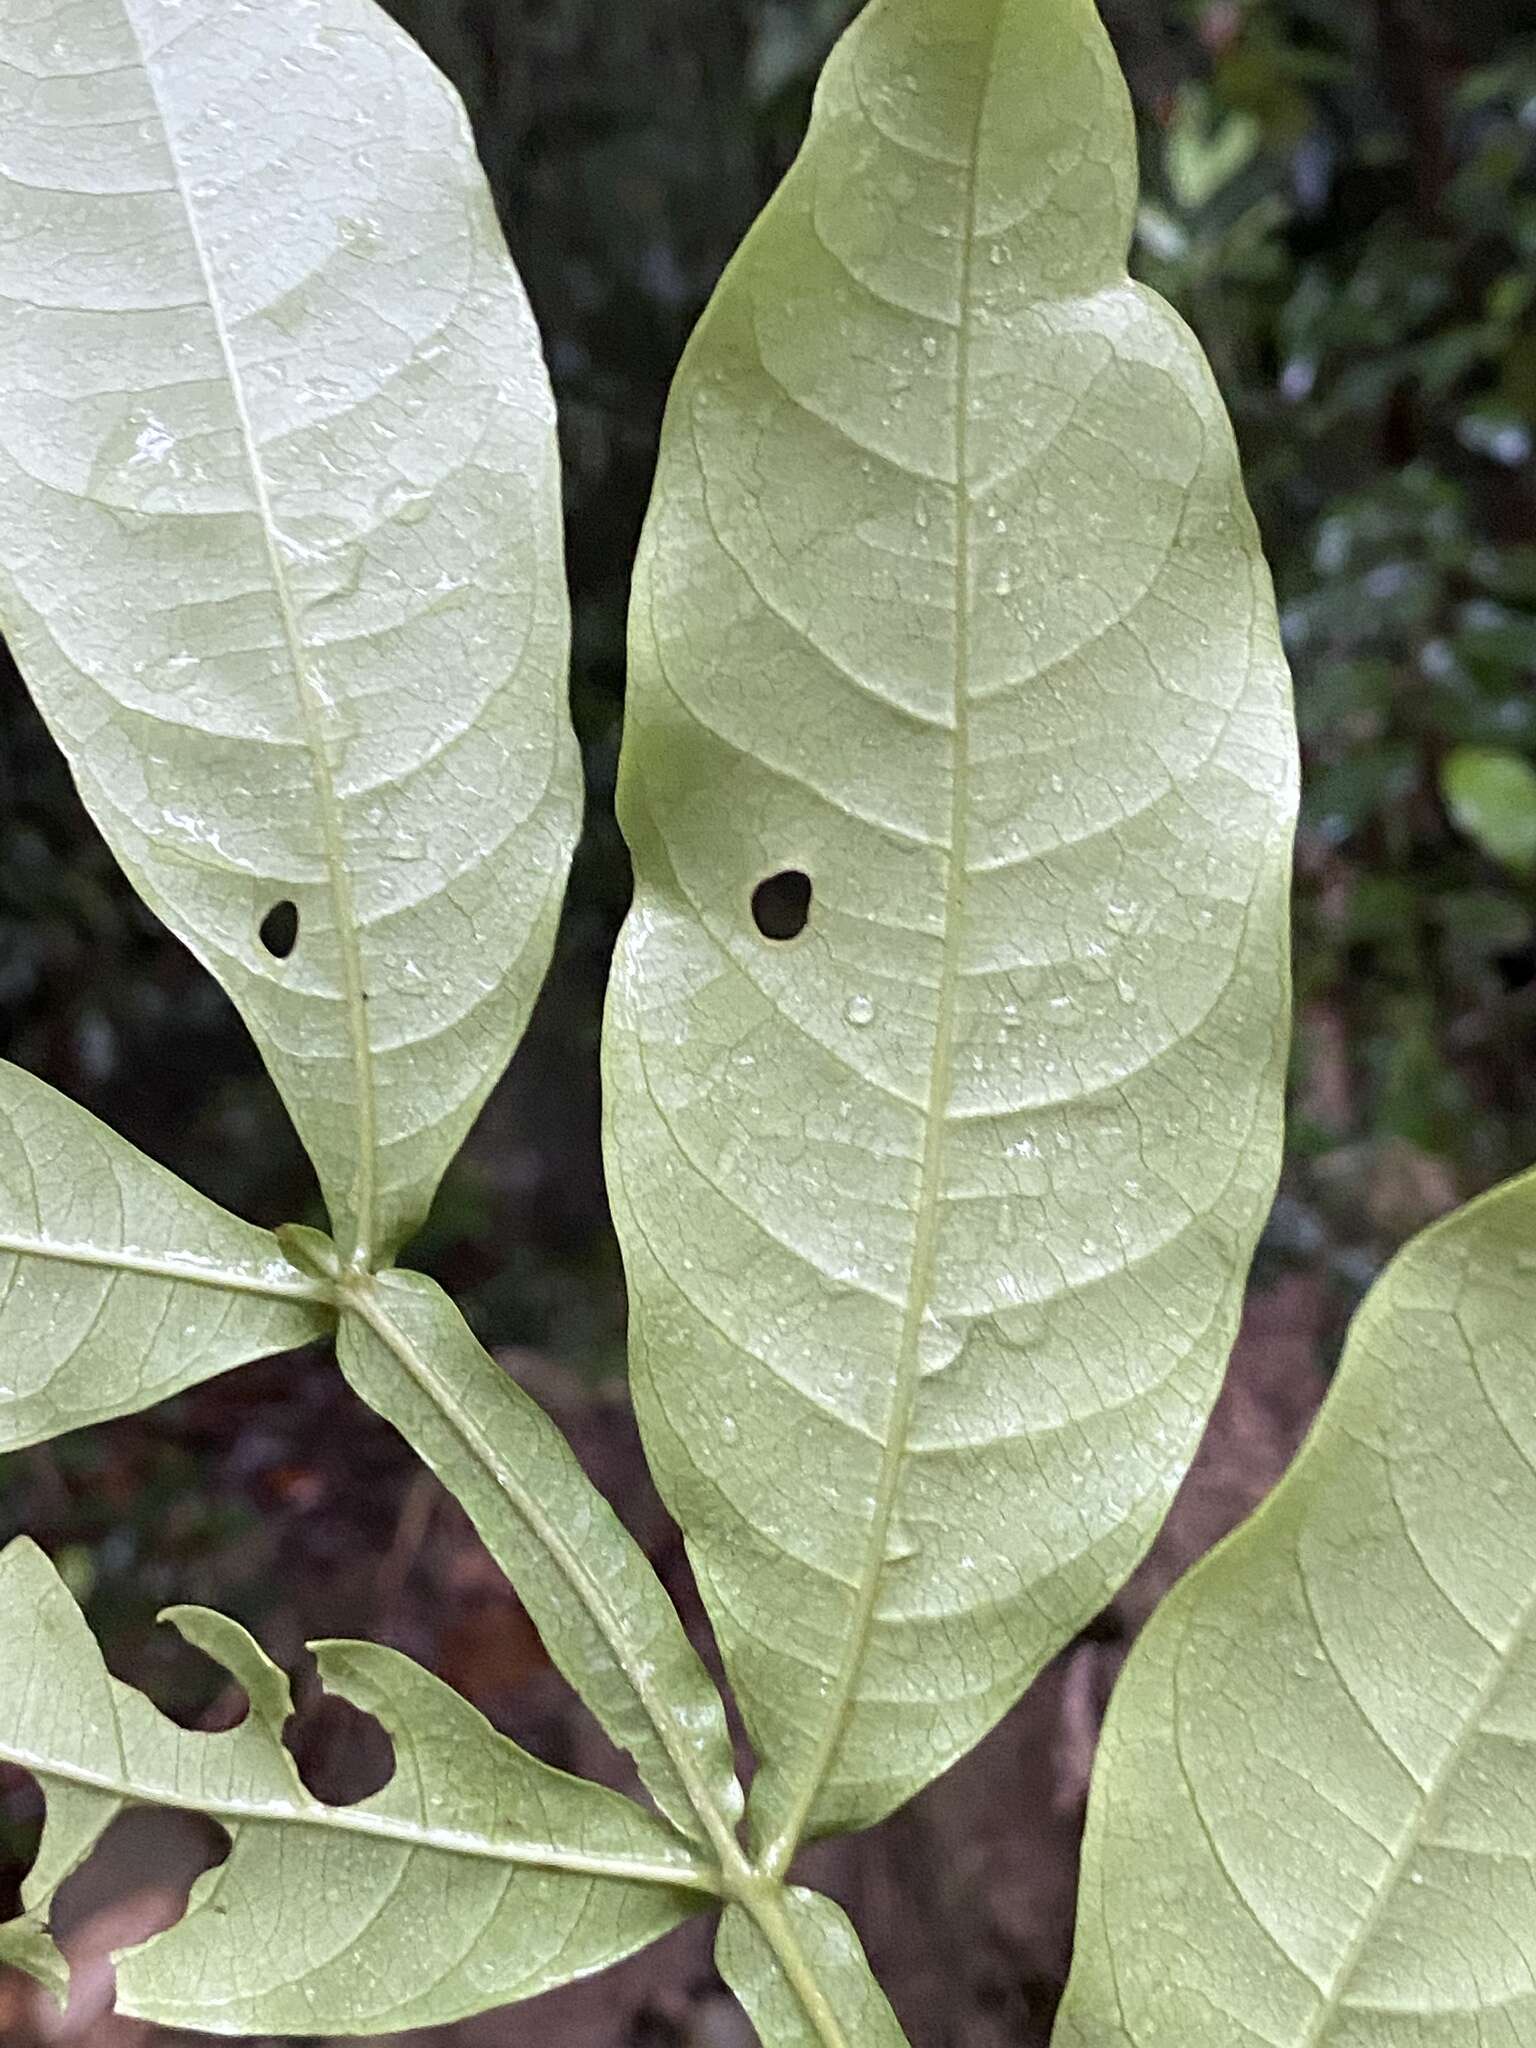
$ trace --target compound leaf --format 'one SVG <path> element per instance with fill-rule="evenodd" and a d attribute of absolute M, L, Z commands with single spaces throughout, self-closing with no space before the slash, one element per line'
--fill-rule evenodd
<path fill-rule="evenodd" d="M 105 835 L 145 898 L 225 985 L 251 1026 L 319 1170 L 345 1255 L 384 1256 L 409 1234 L 521 1030 L 550 946 L 578 810 L 578 769 L 562 703 L 567 635 L 552 402 L 528 308 L 505 251 L 460 107 L 442 78 L 370 0 L 77 0 L 5 11 L 0 32 L 0 623 Z"/>
<path fill-rule="evenodd" d="M 771 1942 L 763 1924 L 739 1906 L 729 1906 L 722 1919 L 715 1953 L 722 1976 L 741 2000 L 765 2048 L 907 2048 L 906 2037 L 872 1974 L 855 1931 L 840 1908 L 831 1899 L 790 1886 L 766 1913 L 779 1941 Z"/>
<path fill-rule="evenodd" d="M 374 1280 L 341 1324 L 338 1347 L 342 1368 L 359 1396 L 389 1420 L 459 1499 L 530 1614 L 551 1657 L 621 1747 L 629 1751 L 662 1810 L 687 1834 L 719 1843 L 733 1836 L 742 1805 L 723 1705 L 662 1586 L 636 1543 L 586 1476 L 559 1428 L 484 1350 L 447 1294 L 422 1275 L 394 1272 Z"/>
<path fill-rule="evenodd" d="M 30 1630 L 0 1670 L 0 1756 L 36 1774 L 49 1810 L 39 1859 L 24 1888 L 25 1919 L 0 1930 L 0 1954 L 57 1987 L 61 1971 L 43 1925 L 52 1895 L 118 1813 L 135 1804 L 188 1809 L 215 1818 L 231 1838 L 228 1861 L 199 1881 L 182 1922 L 119 1961 L 118 2011 L 169 2025 L 223 2033 L 372 2033 L 441 2023 L 562 1984 L 632 1952 L 708 1902 L 710 1886 L 675 1833 L 616 1794 L 565 1776 L 525 1754 L 439 1681 L 395 1652 L 356 1642 L 315 1646 L 327 1688 L 378 1718 L 394 1741 L 397 1770 L 386 1789 L 354 1807 L 329 1807 L 307 1792 L 279 1738 L 288 1710 L 287 1683 L 236 1623 L 191 1609 L 170 1616 L 190 1639 L 221 1656 L 253 1698 L 243 1726 L 218 1735 L 183 1732 L 107 1671 L 81 1615 L 45 1556 L 24 1540 L 0 1555 L 0 1609 L 33 1617 Z"/>
<path fill-rule="evenodd" d="M 687 1537 L 763 1767 L 754 1792 L 758 1841 L 784 1860 L 801 1834 L 872 1822 L 967 1749 L 1133 1566 L 1160 1522 L 1215 1396 L 1278 1161 L 1295 744 L 1273 603 L 1227 422 L 1204 359 L 1179 320 L 1125 275 L 1137 176 L 1127 95 L 1090 0 L 874 0 L 831 59 L 804 154 L 733 264 L 676 383 L 634 598 L 632 693 L 619 795 L 639 881 L 614 978 L 606 1045 L 609 1167 L 634 1300 L 633 1379 L 653 1466 Z"/>
<path fill-rule="evenodd" d="M 1377 1284 L 1357 1317 L 1326 1411 L 1295 1467 L 1260 1514 L 1174 1591 L 1135 1650 L 1112 1705 L 1090 1807 L 1077 1961 L 1058 2029 L 1057 2048 L 1195 2048 L 1471 2048 L 1536 2039 L 1531 1907 L 1536 1867 L 1536 1175 L 1475 1203 L 1415 1241 Z"/>
<path fill-rule="evenodd" d="M 40 1080 L 0 1062 L 0 1453 L 109 1417 L 136 1411 L 237 1365 L 320 1338 L 335 1322 L 323 1286 L 289 1263 L 275 1238 L 219 1209 Z"/>

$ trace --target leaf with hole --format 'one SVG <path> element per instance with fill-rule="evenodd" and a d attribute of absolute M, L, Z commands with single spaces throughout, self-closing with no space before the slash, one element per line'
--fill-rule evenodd
<path fill-rule="evenodd" d="M 654 1469 L 684 1529 L 759 1755 L 754 1839 L 781 1868 L 801 1835 L 875 1821 L 972 1745 L 1131 1570 L 1162 1519 L 1216 1393 L 1278 1161 L 1296 759 L 1273 601 L 1220 399 L 1188 331 L 1124 272 L 1137 184 L 1127 95 L 1090 0 L 887 0 L 864 13 L 828 65 L 806 150 L 728 273 L 678 375 L 637 580 L 620 811 L 637 863 L 637 897 L 616 964 L 606 1038 L 607 1159 L 632 1290 L 634 1386 Z M 801 876 L 809 898 L 783 923 L 784 877 Z"/>
<path fill-rule="evenodd" d="M 199 1881 L 183 1921 L 119 1961 L 118 2011 L 213 2033 L 366 2033 L 443 2023 L 566 1982 L 632 1952 L 709 1902 L 712 1886 L 675 1834 L 619 1796 L 548 1768 L 504 1738 L 439 1681 L 397 1653 L 362 1643 L 322 1643 L 315 1648 L 326 1687 L 381 1722 L 395 1743 L 396 1771 L 385 1789 L 357 1806 L 330 1807 L 307 1792 L 280 1737 L 290 1710 L 287 1681 L 234 1622 L 193 1609 L 171 1614 L 183 1635 L 224 1662 L 252 1699 L 247 1721 L 228 1734 L 185 1733 L 108 1673 L 75 1604 L 41 1552 L 21 1541 L 0 1556 L 0 1606 L 33 1617 L 30 1632 L 0 1672 L 0 1756 L 35 1774 L 49 1810 L 39 1858 L 24 1890 L 25 1919 L 0 1930 L 0 1956 L 51 1980 L 43 1922 L 53 1895 L 125 1806 L 187 1808 L 218 1820 L 230 1838 L 229 1860 Z"/>
<path fill-rule="evenodd" d="M 1179 1586 L 1155 1616 L 1115 1695 L 1092 1793 L 1077 1957 L 1056 2048 L 1227 2048 L 1241 2040 L 1294 2048 L 1464 2048 L 1536 2038 L 1529 1934 L 1536 1842 L 1536 1175 L 1477 1201 L 1412 1244 L 1377 1283 L 1357 1317 L 1325 1412 L 1298 1463 L 1260 1514 Z"/>
<path fill-rule="evenodd" d="M 410 1233 L 521 1031 L 551 944 L 579 807 L 579 771 L 563 707 L 567 633 L 553 408 L 532 319 L 504 248 L 461 110 L 444 81 L 371 0 L 264 0 L 259 8 L 164 0 L 79 0 L 75 6 L 9 9 L 0 25 L 0 211 L 0 622 L 97 821 L 147 901 L 223 983 L 246 1016 L 316 1163 L 347 1255 L 387 1255 Z"/>
<path fill-rule="evenodd" d="M 237 1219 L 201 1196 L 42 1082 L 0 1062 L 0 1453 L 41 1442 L 86 1424 L 140 1409 L 238 1365 L 317 1340 L 335 1323 L 326 1288 L 288 1262 L 276 1238 Z"/>

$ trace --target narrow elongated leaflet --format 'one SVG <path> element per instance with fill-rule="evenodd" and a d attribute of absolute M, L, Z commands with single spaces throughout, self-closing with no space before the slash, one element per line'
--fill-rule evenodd
<path fill-rule="evenodd" d="M 424 1276 L 397 1271 L 372 1282 L 341 1326 L 338 1354 L 347 1377 L 361 1397 L 392 1422 L 464 1505 L 491 1553 L 515 1585 L 553 1659 L 621 1747 L 630 1751 L 654 1798 L 679 1828 L 719 1850 L 733 1841 L 742 1803 L 722 1702 L 642 1550 L 585 1475 L 558 1427 L 483 1349 L 450 1299 Z"/>
<path fill-rule="evenodd" d="M 505 251 L 460 107 L 439 75 L 371 0 L 76 0 L 0 11 L 0 623 L 98 822 L 143 895 L 229 990 L 252 1028 L 321 1174 L 340 1243 L 366 1264 L 408 1236 L 521 1030 L 548 955 L 578 813 L 578 772 L 563 705 L 567 634 L 552 401 L 528 307 Z"/>
<path fill-rule="evenodd" d="M 231 1734 L 185 1733 L 109 1674 L 77 1608 L 42 1552 L 21 1541 L 0 1556 L 0 1607 L 30 1616 L 28 1632 L 0 1667 L 0 1756 L 35 1773 L 49 1801 L 45 1839 L 24 1893 L 25 1919 L 0 1929 L 0 1961 L 13 1961 L 58 1989 L 63 1970 L 43 1926 L 56 1890 L 126 1805 L 185 1807 L 219 1820 L 231 1838 L 229 1860 L 198 1883 L 184 1921 L 119 1962 L 118 2010 L 207 2033 L 370 2033 L 446 2022 L 595 1970 L 654 1938 L 709 1901 L 710 1883 L 673 1832 L 617 1795 L 551 1770 L 503 1738 L 446 1686 L 396 1653 L 358 1642 L 317 1645 L 321 1674 L 330 1690 L 379 1718 L 395 1743 L 396 1771 L 387 1788 L 357 1806 L 331 1808 L 307 1793 L 280 1738 L 290 1707 L 286 1680 L 235 1623 L 196 1609 L 172 1614 L 183 1634 L 226 1664 L 252 1698 L 248 1720 Z"/>
<path fill-rule="evenodd" d="M 830 61 L 804 154 L 731 268 L 679 374 L 634 594 L 633 677 L 619 798 L 638 873 L 607 1020 L 608 1163 L 634 1300 L 633 1373 L 649 1452 L 690 1546 L 764 1768 L 754 1791 L 756 1838 L 782 1864 L 802 1834 L 872 1822 L 966 1750 L 1131 1569 L 1161 1519 L 1215 1396 L 1277 1164 L 1287 1001 L 1287 882 L 1296 782 L 1291 712 L 1271 593 L 1219 396 L 1188 331 L 1124 271 L 1137 179 L 1128 98 L 1091 0 L 874 0 Z M 809 879 L 804 933 L 757 928 L 753 892 L 781 872 Z"/>
<path fill-rule="evenodd" d="M 141 1408 L 247 1361 L 316 1340 L 334 1324 L 326 1288 L 288 1262 L 274 1236 L 240 1221 L 198 1194 L 43 1082 L 0 1062 L 0 1452 L 47 1440 L 74 1428 Z"/>
<path fill-rule="evenodd" d="M 1060 2048 L 1478 2048 L 1536 2040 L 1531 1901 L 1536 1884 L 1536 1176 L 1526 1176 L 1467 1208 L 1411 1244 L 1374 1288 L 1355 1321 L 1339 1376 L 1312 1439 L 1270 1503 L 1169 1597 L 1134 1653 L 1113 1703 L 1091 1801 L 1075 1971 L 1055 2037 Z"/>

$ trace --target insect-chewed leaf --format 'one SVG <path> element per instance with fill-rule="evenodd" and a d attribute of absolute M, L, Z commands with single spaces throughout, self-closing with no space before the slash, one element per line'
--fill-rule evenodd
<path fill-rule="evenodd" d="M 0 1931 L 0 1957 L 57 1981 L 43 1923 L 53 1894 L 125 1806 L 149 1804 L 211 1815 L 230 1835 L 229 1860 L 198 1884 L 183 1922 L 120 1961 L 118 2010 L 162 2023 L 224 2033 L 372 2033 L 438 2023 L 536 1993 L 622 1958 L 708 1902 L 708 1885 L 677 1835 L 618 1795 L 549 1769 L 506 1740 L 446 1686 L 396 1653 L 358 1642 L 317 1645 L 322 1677 L 334 1692 L 377 1717 L 394 1740 L 397 1769 L 387 1788 L 355 1807 L 328 1807 L 306 1791 L 280 1738 L 289 1703 L 284 1679 L 236 1624 L 192 1609 L 170 1616 L 190 1639 L 224 1659 L 253 1699 L 243 1726 L 221 1735 L 182 1732 L 108 1672 L 78 1610 L 42 1552 L 20 1541 L 0 1556 L 0 1608 L 34 1617 L 30 1633 L 0 1668 L 0 1756 L 33 1772 L 43 1786 L 49 1809 L 40 1855 L 23 1894 L 28 1917 Z"/>
<path fill-rule="evenodd" d="M 875 0 L 831 59 L 804 154 L 728 274 L 677 381 L 638 579 L 621 803 L 639 882 L 615 977 L 606 1044 L 609 1162 L 634 1299 L 633 1373 L 649 1451 L 690 1544 L 764 1768 L 755 1793 L 759 1842 L 872 1821 L 966 1750 L 1138 1560 L 1182 1476 L 1217 1388 L 1278 1160 L 1295 743 L 1272 597 L 1219 395 L 1188 331 L 1124 272 L 1137 181 L 1128 100 L 1091 0 Z"/>
<path fill-rule="evenodd" d="M 787 1940 L 776 1953 L 762 1926 L 738 1906 L 729 1907 L 722 1919 L 716 1954 L 722 1975 L 741 2000 L 766 2048 L 907 2048 L 906 2036 L 870 1970 L 855 1932 L 840 1908 L 827 1898 L 791 1886 L 772 1909 Z"/>
<path fill-rule="evenodd" d="M 1056 2036 L 1058 2048 L 1225 2048 L 1242 2041 L 1287 2048 L 1471 2048 L 1536 2039 L 1531 1907 L 1536 1870 L 1536 1175 L 1476 1202 L 1408 1247 L 1359 1311 L 1325 1414 L 1293 1470 L 1261 1513 L 1176 1589 L 1133 1654 L 1112 1705 L 1090 1807 L 1077 1960 Z"/>
<path fill-rule="evenodd" d="M 68 1963 L 47 1932 L 35 1923 L 24 1919 L 0 1925 L 0 1965 L 19 1970 L 28 1975 L 50 1992 L 61 2008 L 66 2006 L 69 1993 L 70 1975 Z"/>
<path fill-rule="evenodd" d="M 563 704 L 567 630 L 552 403 L 529 310 L 506 254 L 460 108 L 443 80 L 371 0 L 75 0 L 70 6 L 6 8 L 0 26 L 0 622 L 96 818 L 139 889 L 230 991 L 252 1028 L 320 1171 L 343 1252 L 388 1253 L 421 1218 L 441 1173 L 519 1035 L 550 945 L 578 810 L 579 777 Z"/>
<path fill-rule="evenodd" d="M 628 1750 L 661 1808 L 686 1834 L 730 1840 L 740 1817 L 741 1798 L 723 1704 L 661 1583 L 635 1541 L 585 1474 L 559 1428 L 484 1350 L 444 1291 L 420 1274 L 397 1272 L 380 1276 L 341 1326 L 338 1348 L 342 1369 L 358 1394 L 391 1422 L 458 1498 L 526 1606 L 552 1658 L 620 1747 Z"/>
<path fill-rule="evenodd" d="M 0 1062 L 0 1451 L 15 1450 L 110 1416 L 133 1412 L 234 1366 L 320 1338 L 335 1321 L 321 1286 L 288 1262 L 274 1237 L 221 1210 L 38 1079 Z"/>

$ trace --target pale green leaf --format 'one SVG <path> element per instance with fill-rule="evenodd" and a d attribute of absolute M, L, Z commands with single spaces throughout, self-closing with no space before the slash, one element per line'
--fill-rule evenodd
<path fill-rule="evenodd" d="M 1134 1653 L 1113 1703 L 1091 1801 L 1076 1968 L 1056 2036 L 1058 2048 L 1510 2048 L 1536 2040 L 1532 1937 L 1536 1868 L 1536 1175 L 1498 1190 L 1415 1241 L 1376 1285 L 1358 1316 L 1323 1417 L 1293 1471 L 1261 1513 L 1174 1592 Z"/>
<path fill-rule="evenodd" d="M 0 1062 L 0 1451 L 12 1450 L 115 1415 L 133 1412 L 247 1361 L 315 1341 L 335 1322 L 323 1286 L 288 1262 L 274 1237 L 231 1216 L 148 1159 L 83 1110 L 21 1070 Z"/>
<path fill-rule="evenodd" d="M 874 0 L 830 62 L 805 153 L 731 269 L 678 378 L 638 577 L 621 805 L 639 882 L 616 970 L 606 1045 L 609 1168 L 634 1299 L 633 1380 L 653 1465 L 688 1540 L 760 1756 L 755 1836 L 781 1861 L 800 1834 L 875 1820 L 970 1746 L 1130 1570 L 1160 1522 L 1215 1396 L 1278 1161 L 1295 744 L 1272 596 L 1218 393 L 1188 331 L 1124 273 L 1137 180 L 1126 92 L 1090 0 Z M 789 944 L 760 936 L 750 907 L 758 883 L 794 869 L 815 885 L 807 931 Z"/>
<path fill-rule="evenodd" d="M 742 1805 L 721 1698 L 683 1631 L 678 1615 L 640 1549 L 583 1472 L 561 1430 L 480 1346 L 449 1297 L 423 1276 L 395 1271 L 369 1283 L 341 1324 L 338 1349 L 343 1370 L 359 1395 L 392 1423 L 466 1508 L 495 1560 L 512 1580 L 550 1655 L 620 1747 L 630 1751 L 659 1806 L 681 1829 L 725 1854 Z"/>
<path fill-rule="evenodd" d="M 279 1739 L 286 1683 L 233 1622 L 181 1612 L 177 1624 L 205 1648 L 216 1647 L 259 1701 L 243 1725 L 228 1734 L 185 1733 L 109 1674 L 78 1610 L 43 1553 L 20 1541 L 0 1556 L 0 1610 L 33 1617 L 29 1632 L 0 1670 L 0 1756 L 36 1774 L 49 1812 L 39 1860 L 24 1889 L 29 1919 L 0 1934 L 0 1952 L 45 1973 L 40 1927 L 52 1894 L 122 1809 L 145 1804 L 211 1815 L 230 1835 L 229 1860 L 197 1883 L 185 1920 L 119 1962 L 119 2012 L 216 2033 L 370 2033 L 439 2023 L 532 1994 L 602 1967 L 641 1946 L 708 1902 L 711 1885 L 675 1833 L 616 1794 L 566 1776 L 526 1755 L 439 1681 L 395 1652 L 356 1642 L 315 1646 L 327 1689 L 377 1717 L 395 1742 L 396 1771 L 386 1789 L 354 1807 L 329 1807 L 306 1791 Z"/>
<path fill-rule="evenodd" d="M 76 0 L 3 11 L 0 46 L 0 622 L 95 816 L 141 893 L 229 990 L 252 1028 L 318 1167 L 345 1251 L 382 1256 L 408 1235 L 520 1033 L 550 946 L 578 810 L 578 771 L 563 706 L 567 632 L 552 403 L 529 310 L 506 255 L 460 107 L 443 80 L 371 0 Z M 277 904 L 297 906 L 297 943 L 286 960 L 267 951 L 260 928 Z"/>
<path fill-rule="evenodd" d="M 867 1963 L 856 1934 L 840 1908 L 830 1900 L 799 1888 L 788 1888 L 754 1919 L 741 1906 L 729 1906 L 722 1919 L 716 1953 L 721 1974 L 738 1996 L 755 2026 L 762 2048 L 907 2048 L 906 2038 Z"/>

